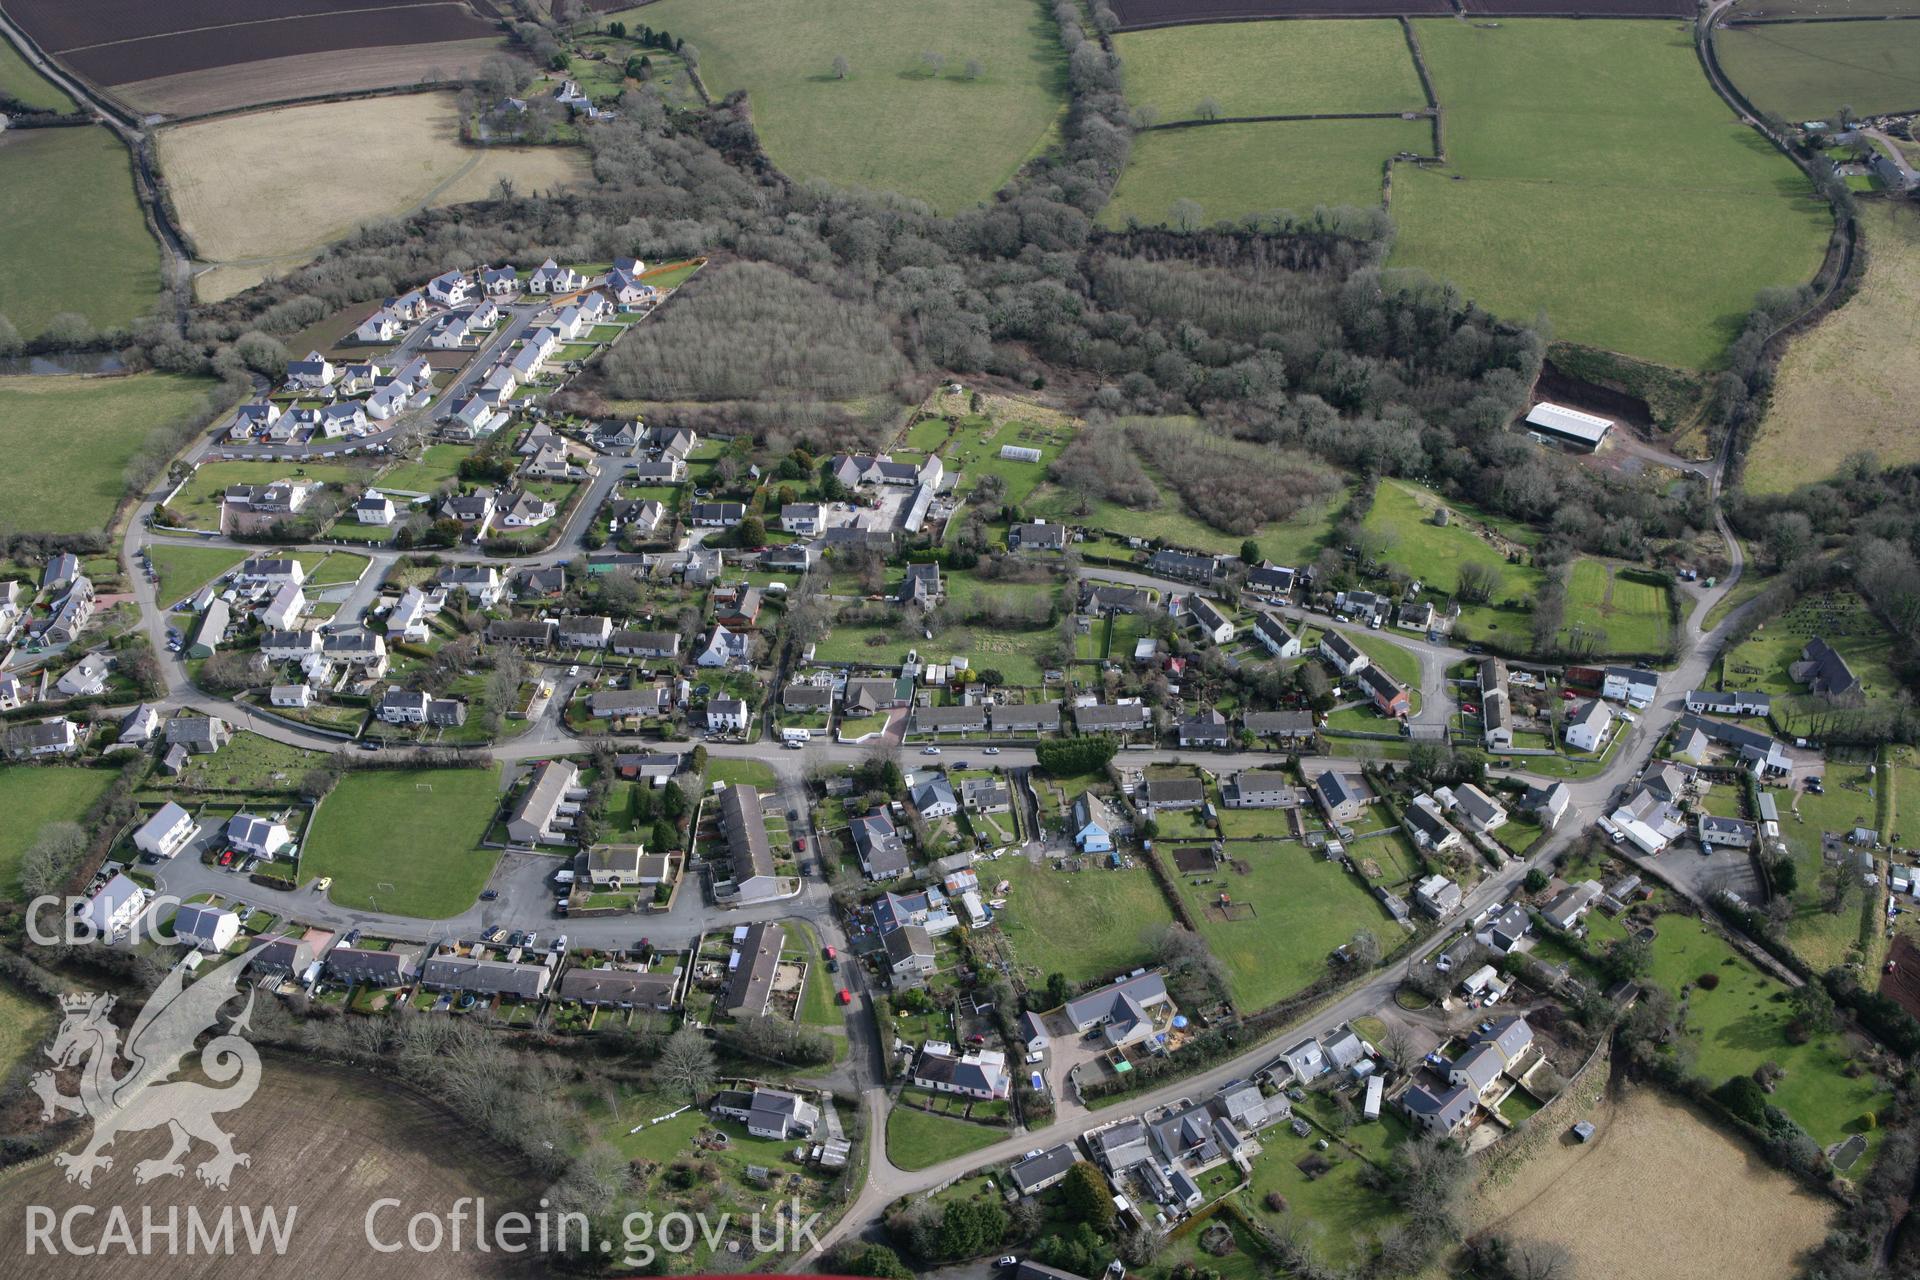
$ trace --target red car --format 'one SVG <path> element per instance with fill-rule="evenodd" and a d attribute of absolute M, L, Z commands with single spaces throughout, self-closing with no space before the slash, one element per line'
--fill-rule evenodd
<path fill-rule="evenodd" d="M 842 987 L 837 994 L 838 1003 L 843 1006 L 850 1005 L 852 997 L 849 989 Z"/>
<path fill-rule="evenodd" d="M 803 853 L 807 851 L 807 841 L 805 837 L 798 837 L 795 842 L 797 851 Z"/>
<path fill-rule="evenodd" d="M 837 956 L 837 952 L 834 946 L 829 945 L 824 948 L 824 958 L 828 960 L 834 960 Z"/>
<path fill-rule="evenodd" d="M 231 865 L 234 857 L 234 850 L 228 849 L 221 854 L 218 864 L 224 867 Z"/>
<path fill-rule="evenodd" d="M 1577 696 L 1573 691 L 1563 689 L 1560 693 L 1561 700 L 1571 701 L 1575 700 Z"/>
<path fill-rule="evenodd" d="M 1479 708 L 1476 704 L 1468 703 L 1462 703 L 1462 711 L 1468 714 L 1478 714 Z"/>

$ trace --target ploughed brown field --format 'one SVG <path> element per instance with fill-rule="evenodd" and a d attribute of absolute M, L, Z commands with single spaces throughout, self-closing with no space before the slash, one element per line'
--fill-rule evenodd
<path fill-rule="evenodd" d="M 1467 14 L 1492 16 L 1641 17 L 1693 17 L 1696 6 L 1689 0 L 1461 0 Z"/>
<path fill-rule="evenodd" d="M 8 12 L 44 47 L 78 74 L 101 85 L 116 85 L 264 60 L 333 51 L 495 38 L 499 28 L 456 0 L 214 0 L 187 0 L 159 5 L 151 0 L 9 0 Z"/>
<path fill-rule="evenodd" d="M 135 1162 L 164 1156 L 170 1144 L 165 1129 L 125 1135 L 110 1150 L 114 1164 L 83 1190 L 49 1160 L 0 1174 L 0 1254 L 37 1280 L 348 1280 L 536 1276 L 544 1272 L 528 1252 L 514 1256 L 474 1251 L 470 1212 L 462 1251 L 380 1253 L 368 1244 L 366 1218 L 376 1200 L 398 1200 L 403 1207 L 376 1214 L 375 1236 L 383 1245 L 404 1240 L 409 1217 L 428 1212 L 443 1221 L 462 1197 L 484 1197 L 489 1221 L 508 1211 L 531 1209 L 544 1187 L 538 1179 L 513 1179 L 510 1159 L 441 1111 L 376 1077 L 339 1068 L 309 1067 L 279 1056 L 266 1059 L 257 1092 L 246 1104 L 217 1118 L 251 1163 L 234 1171 L 229 1190 L 204 1185 L 194 1173 L 211 1149 L 201 1142 L 184 1156 L 185 1174 L 136 1184 Z M 145 1208 L 162 1225 L 177 1210 L 180 1242 L 170 1256 L 163 1236 L 153 1237 L 158 1256 L 136 1256 L 124 1247 L 102 1248 L 102 1256 L 28 1254 L 29 1205 L 62 1215 L 79 1206 L 93 1206 L 95 1215 L 74 1218 L 75 1244 L 99 1242 L 111 1209 L 124 1211 L 138 1247 Z M 239 1248 L 230 1256 L 187 1255 L 189 1207 L 212 1223 L 226 1206 L 295 1214 L 284 1257 Z M 246 1239 L 236 1217 L 234 1239 Z"/>
<path fill-rule="evenodd" d="M 1242 21 L 1269 18 L 1342 17 L 1383 17 L 1401 15 L 1450 15 L 1453 10 L 1448 0 L 1112 0 L 1112 7 L 1122 28 L 1180 25 L 1188 23 Z"/>

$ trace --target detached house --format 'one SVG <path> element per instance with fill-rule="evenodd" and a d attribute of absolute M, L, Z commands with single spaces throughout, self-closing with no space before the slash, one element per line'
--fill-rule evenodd
<path fill-rule="evenodd" d="M 587 280 L 572 268 L 559 266 L 554 259 L 549 258 L 531 273 L 526 283 L 527 292 L 536 294 L 567 293 L 583 288 Z"/>

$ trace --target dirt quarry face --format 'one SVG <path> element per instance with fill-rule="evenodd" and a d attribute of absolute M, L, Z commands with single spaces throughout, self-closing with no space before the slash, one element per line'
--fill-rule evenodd
<path fill-rule="evenodd" d="M 1833 1206 L 1762 1161 L 1691 1108 L 1650 1089 L 1637 1087 L 1615 1102 L 1603 1102 L 1587 1115 L 1567 1118 L 1542 1149 L 1520 1166 L 1510 1183 L 1487 1192 L 1474 1230 L 1561 1244 L 1573 1254 L 1580 1280 L 1726 1280 L 1788 1280 L 1800 1273 L 1800 1256 L 1823 1239 Z M 1597 1131 L 1591 1143 L 1579 1144 L 1568 1131 L 1579 1117 L 1593 1121 Z"/>

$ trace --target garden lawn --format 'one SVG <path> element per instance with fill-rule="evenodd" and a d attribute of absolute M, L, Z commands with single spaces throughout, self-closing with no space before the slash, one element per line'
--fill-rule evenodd
<path fill-rule="evenodd" d="M 154 308 L 161 300 L 160 254 L 135 196 L 130 156 L 119 140 L 105 127 L 10 130 L 0 137 L 0 253 L 0 313 L 8 316 L 24 338 L 38 336 L 58 313 L 78 313 L 97 329 L 121 329 Z"/>
<path fill-rule="evenodd" d="M 1759 108 L 1792 121 L 1837 120 L 1840 107 L 1851 107 L 1860 117 L 1920 109 L 1920 21 L 1842 22 L 1722 27 L 1713 32 L 1714 47 L 1726 76 Z"/>
<path fill-rule="evenodd" d="M 1566 617 L 1604 630 L 1607 641 L 1600 651 L 1607 654 L 1656 656 L 1668 653 L 1674 640 L 1669 608 L 1670 589 L 1652 580 L 1650 576 L 1610 562 L 1584 558 L 1575 561 L 1568 579 Z"/>
<path fill-rule="evenodd" d="M 763 761 L 736 757 L 709 757 L 707 769 L 707 783 L 745 784 L 754 786 L 762 792 L 770 792 L 776 790 L 777 782 L 773 769 Z"/>
<path fill-rule="evenodd" d="M 1224 968 L 1236 1004 L 1247 1014 L 1264 1009 L 1295 993 L 1325 971 L 1330 953 L 1364 927 L 1373 931 L 1386 947 L 1394 944 L 1398 931 L 1388 932 L 1386 916 L 1358 882 L 1336 864 L 1317 859 L 1299 843 L 1238 843 L 1228 846 L 1229 857 L 1247 863 L 1249 873 L 1241 875 L 1229 864 L 1198 879 L 1212 881 L 1195 888 L 1192 875 L 1176 875 L 1180 890 L 1209 947 Z M 1210 908 L 1224 892 L 1237 904 L 1250 904 L 1256 913 L 1248 919 L 1222 920 Z M 1356 853 L 1373 850 L 1378 840 L 1356 845 Z"/>
<path fill-rule="evenodd" d="M 335 879 L 328 896 L 341 905 L 426 918 L 439 918 L 461 913 L 474 903 L 499 855 L 497 851 L 478 848 L 501 797 L 494 769 L 447 769 L 350 772 L 320 805 L 299 862 L 302 883 L 328 874 Z"/>
<path fill-rule="evenodd" d="M 0 98 L 10 98 L 29 108 L 62 113 L 74 112 L 78 109 L 71 97 L 28 65 L 10 42 L 0 40 Z"/>
<path fill-rule="evenodd" d="M 149 545 L 151 560 L 159 579 L 156 589 L 158 604 L 165 609 L 193 594 L 198 589 L 243 561 L 247 554 L 229 548 L 153 543 Z"/>
<path fill-rule="evenodd" d="M 1719 975 L 1719 986 L 1710 992 L 1695 985 L 1688 998 L 1686 1024 L 1698 1049 L 1694 1070 L 1714 1088 L 1733 1075 L 1746 1075 L 1770 1059 L 1786 1069 L 1769 1102 L 1785 1111 L 1824 1147 L 1857 1132 L 1865 1133 L 1870 1144 L 1877 1145 L 1879 1128 L 1862 1125 L 1861 1116 L 1882 1106 L 1888 1097 L 1877 1078 L 1867 1072 L 1851 1080 L 1843 1072 L 1852 1057 L 1839 1034 L 1819 1035 L 1805 1044 L 1793 1044 L 1785 1030 L 1792 1016 L 1783 985 L 1741 960 L 1726 942 L 1693 918 L 1668 915 L 1658 920 L 1651 977 L 1675 992 L 1707 972 Z"/>
<path fill-rule="evenodd" d="M 1335 1142 L 1323 1153 L 1314 1148 L 1325 1135 L 1317 1129 L 1307 1138 L 1296 1137 L 1287 1125 L 1277 1125 L 1262 1134 L 1262 1153 L 1254 1160 L 1251 1184 L 1243 1195 L 1250 1217 L 1272 1228 L 1289 1219 L 1301 1228 L 1314 1253 L 1324 1262 L 1337 1267 L 1355 1259 L 1355 1238 L 1388 1226 L 1397 1216 L 1390 1200 L 1364 1183 L 1370 1160 L 1383 1161 L 1392 1145 L 1405 1140 L 1406 1130 L 1397 1115 L 1387 1111 L 1380 1122 L 1354 1124 L 1345 1139 L 1367 1155 L 1363 1157 Z M 1332 1166 L 1311 1179 L 1297 1167 L 1299 1162 L 1315 1155 Z M 1284 1197 L 1288 1207 L 1284 1216 L 1265 1207 L 1265 1197 L 1275 1191 Z"/>
<path fill-rule="evenodd" d="M 949 214 L 990 196 L 1048 141 L 1062 112 L 1063 62 L 1051 20 L 1026 0 L 927 0 L 908 7 L 877 0 L 663 0 L 611 17 L 663 30 L 698 46 L 700 76 L 714 97 L 747 89 L 758 136 L 772 161 L 790 176 L 916 197 Z M 930 50 L 946 57 L 938 75 L 922 65 L 922 53 Z M 852 66 L 847 79 L 835 77 L 832 62 L 843 54 Z M 978 59 L 983 73 L 974 81 L 963 75 L 968 59 Z"/>
<path fill-rule="evenodd" d="M 1191 200 L 1199 205 L 1203 224 L 1286 210 L 1305 215 L 1320 206 L 1378 208 L 1382 203 L 1385 163 L 1398 152 L 1432 153 L 1433 133 L 1427 120 L 1351 119 L 1343 120 L 1236 123 L 1147 132 L 1137 136 L 1130 159 L 1100 220 L 1109 227 L 1168 224 L 1176 201 Z"/>
<path fill-rule="evenodd" d="M 1067 874 L 1014 855 L 982 869 L 983 886 L 1004 879 L 1011 883 L 1006 906 L 997 916 L 1020 964 L 1034 972 L 1041 981 L 1056 971 L 1075 984 L 1108 978 L 1151 961 L 1160 934 L 1173 922 L 1171 910 L 1150 873 L 1143 866 L 1121 870 L 1097 869 Z"/>
<path fill-rule="evenodd" d="M 321 586 L 357 582 L 372 562 L 369 558 L 352 552 L 334 551 L 321 556 L 316 553 L 300 553 L 298 557 L 308 571 L 307 586 Z"/>
<path fill-rule="evenodd" d="M 1449 20 L 1414 23 L 1446 118 L 1447 167 L 1396 171 L 1390 208 L 1398 231 L 1390 262 L 1428 269 L 1500 314 L 1524 321 L 1544 309 L 1558 337 L 1692 370 L 1716 368 L 1761 288 L 1804 284 L 1820 264 L 1832 218 L 1802 175 L 1756 132 L 1740 124 L 1703 78 L 1686 25 L 1669 21 L 1532 20 L 1483 26 Z"/>
<path fill-rule="evenodd" d="M 1180 497 L 1155 476 L 1161 499 L 1156 507 L 1138 510 L 1105 500 L 1087 502 L 1050 481 L 1037 486 L 1025 506 L 1026 516 L 1066 522 L 1125 536 L 1153 539 L 1207 554 L 1238 554 L 1248 537 L 1219 530 L 1188 513 Z M 1284 565 L 1310 562 L 1331 535 L 1333 519 L 1346 503 L 1344 493 L 1324 504 L 1304 506 L 1291 520 L 1263 525 L 1252 537 L 1263 557 Z M 1153 469 L 1142 467 L 1151 478 Z"/>
<path fill-rule="evenodd" d="M 286 796 L 296 791 L 304 773 L 326 762 L 326 754 L 285 744 L 248 731 L 234 733 L 226 746 L 217 753 L 191 756 L 182 773 L 172 779 L 155 775 L 151 785 L 162 788 L 177 788 L 183 791 L 235 791 Z"/>
<path fill-rule="evenodd" d="M 282 479 L 316 480 L 334 486 L 362 480 L 366 474 L 365 469 L 345 463 L 301 463 L 281 461 L 225 461 L 205 463 L 199 466 L 168 505 L 179 521 L 189 527 L 211 531 L 217 530 L 224 493 L 228 487 L 239 484 L 263 485 Z"/>
<path fill-rule="evenodd" d="M 21 860 L 45 824 L 58 821 L 79 822 L 91 806 L 109 789 L 118 773 L 114 770 L 71 767 L 0 766 L 0 845 L 0 897 L 13 898 L 20 892 L 18 878 Z"/>
<path fill-rule="evenodd" d="M 1116 34 L 1114 48 L 1123 61 L 1129 102 L 1155 108 L 1161 122 L 1203 118 L 1196 106 L 1211 98 L 1223 117 L 1305 114 L 1395 112 L 1425 109 L 1426 103 L 1407 44 L 1397 22 L 1335 20 L 1204 24 Z"/>
<path fill-rule="evenodd" d="M 11 530 L 70 533 L 104 530 L 127 489 L 126 467 L 156 428 L 198 412 L 213 381 L 161 373 L 113 378 L 58 376 L 0 377 L 0 452 L 8 461 L 0 471 L 0 512 Z M 4 161 L 7 143 L 0 142 L 0 193 L 5 190 Z M 3 296 L 7 286 L 0 272 L 0 314 L 8 314 Z M 0 234 L 0 263 L 5 261 L 7 235 Z M 71 130 L 39 130 L 41 134 L 75 132 Z"/>
<path fill-rule="evenodd" d="M 908 1106 L 893 1106 L 887 1122 L 886 1145 L 888 1160 L 898 1168 L 910 1171 L 922 1169 L 972 1152 L 1012 1136 L 1012 1131 L 928 1113 Z"/>
<path fill-rule="evenodd" d="M 909 649 L 918 648 L 924 657 L 929 654 L 968 656 L 976 668 L 991 667 L 1000 671 L 1008 684 L 1019 686 L 1040 685 L 1044 672 L 1038 656 L 1057 640 L 1057 628 L 1043 627 L 1028 631 L 1018 631 L 949 626 L 937 632 L 929 642 L 918 633 L 872 624 L 836 624 L 816 646 L 816 657 L 823 662 L 844 662 L 898 668 Z M 881 644 L 868 644 L 869 637 L 880 636 Z"/>

